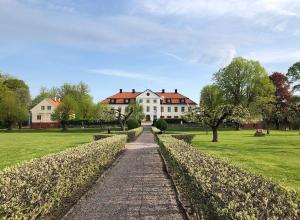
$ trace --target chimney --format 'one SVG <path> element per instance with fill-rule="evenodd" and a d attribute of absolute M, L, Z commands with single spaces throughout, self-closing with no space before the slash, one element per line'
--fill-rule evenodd
<path fill-rule="evenodd" d="M 132 89 L 132 93 L 135 93 L 135 89 Z"/>
<path fill-rule="evenodd" d="M 175 89 L 175 93 L 178 93 L 178 91 L 179 90 Z"/>
<path fill-rule="evenodd" d="M 162 93 L 165 93 L 165 89 L 162 89 Z"/>
<path fill-rule="evenodd" d="M 119 93 L 122 93 L 122 89 L 121 90 L 120 88 Z"/>

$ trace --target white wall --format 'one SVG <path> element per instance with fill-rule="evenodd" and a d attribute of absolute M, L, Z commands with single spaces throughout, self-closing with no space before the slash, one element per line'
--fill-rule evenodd
<path fill-rule="evenodd" d="M 51 120 L 51 114 L 55 111 L 55 107 L 52 103 L 47 100 L 49 99 L 45 99 L 42 101 L 33 108 L 31 109 L 32 119 L 32 123 L 42 123 L 57 122 Z M 39 120 L 37 119 L 37 115 L 41 115 L 41 120 Z M 44 106 L 45 108 L 45 110 L 41 110 L 41 106 Z M 48 111 L 47 106 L 51 106 L 51 110 L 49 110 Z"/>
<path fill-rule="evenodd" d="M 161 115 L 160 103 L 161 97 L 154 93 L 150 90 L 146 90 L 138 96 L 136 97 L 136 101 L 141 105 L 143 106 L 145 116 L 149 115 L 150 116 L 150 120 L 154 120 L 155 116 L 158 119 Z M 148 110 L 150 111 L 147 111 Z"/>

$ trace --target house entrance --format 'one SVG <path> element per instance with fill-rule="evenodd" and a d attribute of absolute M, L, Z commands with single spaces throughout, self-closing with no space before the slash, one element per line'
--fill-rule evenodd
<path fill-rule="evenodd" d="M 150 115 L 146 115 L 146 121 L 150 121 L 151 119 Z"/>

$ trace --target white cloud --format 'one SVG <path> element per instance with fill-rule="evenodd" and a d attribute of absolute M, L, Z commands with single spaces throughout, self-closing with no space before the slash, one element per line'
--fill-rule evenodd
<path fill-rule="evenodd" d="M 283 16 L 298 16 L 299 18 L 300 12 L 299 14 L 300 2 L 297 0 L 231 0 L 209 0 L 211 1 L 203 0 L 187 0 L 183 1 L 173 0 L 145 0 L 143 1 L 138 1 L 142 6 L 145 10 L 151 13 L 163 15 L 207 15 L 220 16 L 227 15 L 245 17 L 253 17 L 257 15 L 266 13 Z"/>
<path fill-rule="evenodd" d="M 140 73 L 130 72 L 122 70 L 114 69 L 92 69 L 88 71 L 92 73 L 94 73 L 100 75 L 108 76 L 117 77 L 127 78 L 137 80 L 156 81 L 160 81 L 164 79 L 165 80 L 164 78 L 150 74 L 146 74 Z"/>
<path fill-rule="evenodd" d="M 255 60 L 259 60 L 260 62 L 268 64 L 269 63 L 292 63 L 300 60 L 300 50 L 275 50 L 261 51 L 257 50 L 259 51 L 252 52 L 244 56 L 247 58 Z"/>

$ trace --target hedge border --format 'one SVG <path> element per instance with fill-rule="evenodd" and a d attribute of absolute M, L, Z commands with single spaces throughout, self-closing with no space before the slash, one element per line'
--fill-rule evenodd
<path fill-rule="evenodd" d="M 200 219 L 276 219 L 296 219 L 299 215 L 300 199 L 296 193 L 288 191 L 282 187 L 262 177 L 240 169 L 229 163 L 198 151 L 188 144 L 169 135 L 158 135 L 160 150 L 179 193 L 188 202 L 182 202 L 185 206 L 187 212 L 191 218 Z"/>
<path fill-rule="evenodd" d="M 124 135 L 120 135 L 82 145 L 77 147 L 68 149 L 55 154 L 47 155 L 41 158 L 35 159 L 10 167 L 6 168 L 0 172 L 0 219 L 56 219 L 62 217 L 70 207 L 103 172 L 106 168 L 110 166 L 117 157 L 124 149 L 127 137 Z"/>
<path fill-rule="evenodd" d="M 140 128 L 133 129 L 126 131 L 111 131 L 111 133 L 109 134 L 105 132 L 98 134 L 94 135 L 94 139 L 95 141 L 109 137 L 111 137 L 117 135 L 127 135 L 127 140 L 128 142 L 132 142 L 136 140 L 142 133 L 144 128 L 142 127 L 138 127 Z"/>

